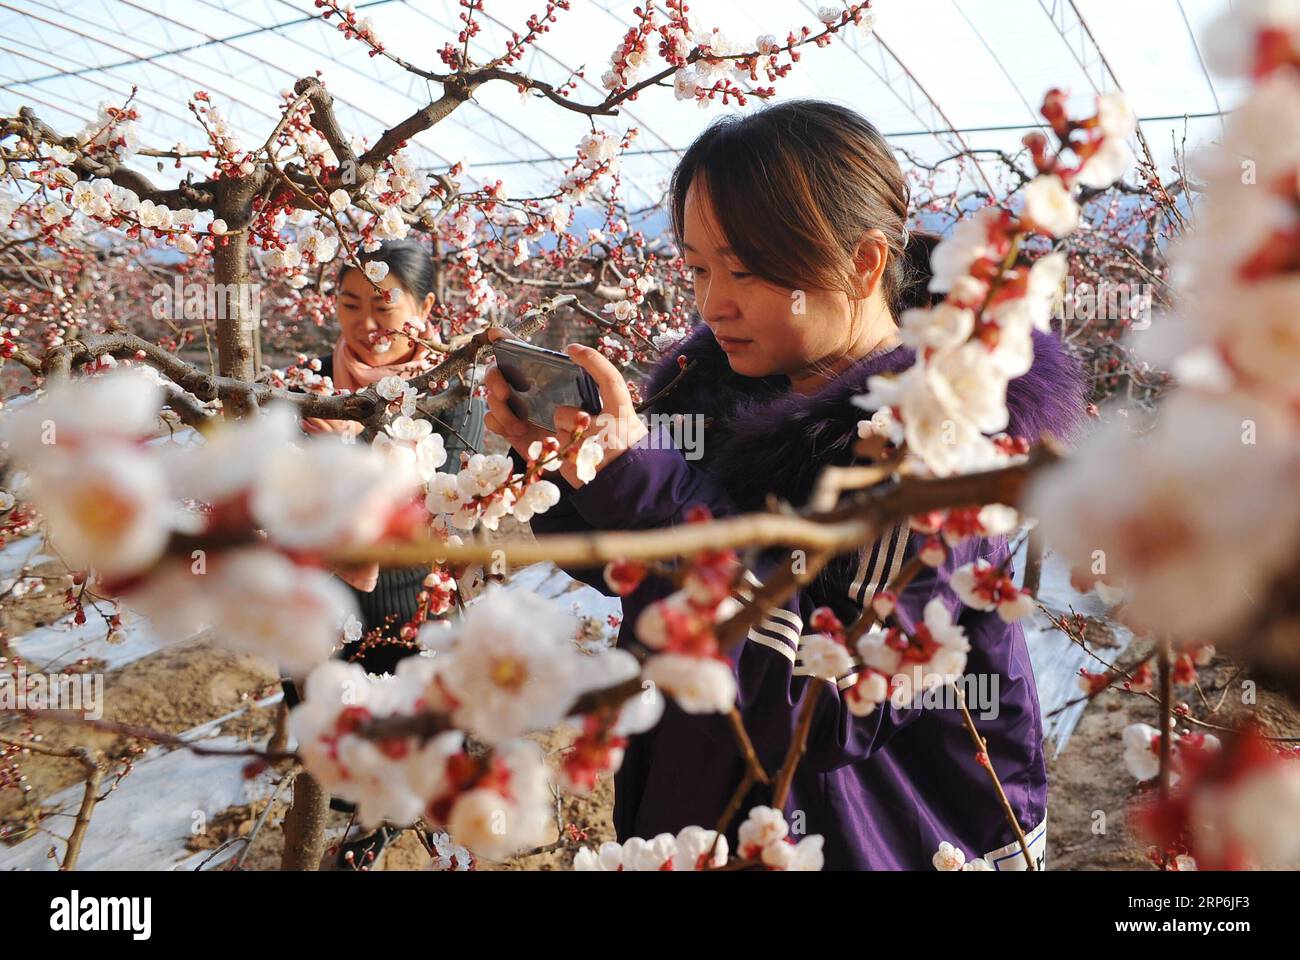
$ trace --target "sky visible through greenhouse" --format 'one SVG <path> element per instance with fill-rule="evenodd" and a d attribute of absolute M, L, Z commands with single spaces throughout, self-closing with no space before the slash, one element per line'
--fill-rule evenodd
<path fill-rule="evenodd" d="M 1121 87 L 1128 95 L 1152 152 L 1165 174 L 1179 151 L 1214 139 L 1243 89 L 1206 71 L 1199 46 L 1206 26 L 1228 1 L 1221 0 L 879 0 L 874 36 L 847 29 L 826 49 L 809 49 L 777 88 L 777 98 L 818 97 L 849 104 L 872 120 L 908 158 L 929 164 L 968 148 L 1018 150 L 1021 136 L 1041 120 L 1036 111 L 1045 90 L 1057 85 L 1072 93 L 1071 114 L 1086 114 L 1097 92 Z M 60 132 L 76 132 L 94 117 L 99 102 L 121 103 L 136 85 L 142 147 L 203 146 L 202 133 L 185 105 L 196 91 L 205 89 L 249 146 L 264 142 L 278 115 L 281 91 L 320 70 L 346 132 L 371 138 L 439 95 L 440 89 L 347 39 L 307 0 L 3 0 L 0 4 L 0 113 L 28 106 Z M 413 139 L 412 157 L 435 171 L 461 160 L 474 181 L 504 180 L 512 196 L 549 192 L 592 120 L 539 99 L 521 97 L 509 83 L 489 83 L 451 117 Z M 623 164 L 626 201 L 631 209 L 659 203 L 678 154 L 711 120 L 734 107 L 711 104 L 704 109 L 676 100 L 671 89 L 650 89 L 614 117 L 595 118 L 598 125 L 617 133 L 634 124 L 641 133 Z M 586 67 L 573 98 L 595 103 L 601 99 L 600 76 L 633 17 L 634 0 L 573 0 L 572 7 L 529 51 L 520 67 L 539 79 L 561 84 L 575 68 Z M 376 0 L 354 4 L 392 53 L 430 70 L 443 70 L 436 50 L 456 35 L 458 7 L 454 0 Z M 695 24 L 717 27 L 737 42 L 819 24 L 813 0 L 696 0 L 689 6 Z M 500 53 L 511 31 L 545 7 L 541 0 L 487 0 L 471 55 L 483 62 Z M 141 157 L 134 162 L 161 186 L 171 186 L 182 172 Z M 979 187 L 981 172 L 969 164 L 964 176 Z M 653 56 L 642 77 L 661 65 Z"/>

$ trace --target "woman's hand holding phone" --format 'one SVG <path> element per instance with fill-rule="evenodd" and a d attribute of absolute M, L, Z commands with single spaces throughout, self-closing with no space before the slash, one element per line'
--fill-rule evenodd
<path fill-rule="evenodd" d="M 594 419 L 587 435 L 596 435 L 606 450 L 597 471 L 608 464 L 649 432 L 638 417 L 625 379 L 615 366 L 597 350 L 578 344 L 570 344 L 564 351 L 574 362 L 592 376 L 600 390 L 602 410 Z M 556 430 L 552 433 L 521 418 L 510 407 L 511 389 L 501 371 L 494 367 L 486 374 L 488 412 L 485 419 L 486 427 L 504 438 L 526 459 L 529 445 L 554 434 L 563 448 L 571 442 L 580 409 L 572 406 L 555 407 L 554 420 Z M 561 476 L 575 488 L 585 483 L 578 478 L 574 464 L 566 463 L 560 470 Z M 509 337 L 509 332 L 502 328 L 492 328 L 488 338 L 493 341 Z"/>
<path fill-rule="evenodd" d="M 302 417 L 302 427 L 305 432 L 311 434 L 338 434 L 345 438 L 359 436 L 364 429 L 364 425 L 356 421 L 334 420 L 311 417 Z"/>

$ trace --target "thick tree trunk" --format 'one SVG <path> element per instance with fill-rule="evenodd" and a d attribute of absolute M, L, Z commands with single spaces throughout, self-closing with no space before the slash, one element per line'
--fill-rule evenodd
<path fill-rule="evenodd" d="M 216 199 L 214 215 L 225 220 L 230 233 L 214 249 L 215 281 L 224 297 L 217 302 L 225 302 L 216 319 L 216 335 L 219 357 L 219 374 L 252 383 L 256 375 L 257 334 L 260 327 L 260 292 L 250 284 L 248 228 L 252 210 L 251 202 L 259 187 L 260 179 L 251 177 L 243 180 L 228 181 Z M 251 397 L 232 397 L 226 401 L 226 416 L 232 418 L 243 418 L 256 410 L 256 404 Z"/>
<path fill-rule="evenodd" d="M 293 783 L 293 796 L 292 805 L 286 815 L 283 828 L 284 844 L 281 863 L 281 871 L 315 871 L 319 869 L 325 846 L 325 828 L 328 811 L 328 797 L 313 777 L 304 771 L 296 776 Z"/>
<path fill-rule="evenodd" d="M 256 312 L 249 316 L 249 304 L 245 292 L 249 290 L 248 247 L 246 235 L 239 233 L 229 237 L 225 245 L 218 245 L 214 253 L 215 269 L 215 281 L 225 293 L 225 309 L 219 311 L 215 320 L 219 374 L 249 382 L 254 378 L 254 354 L 253 325 L 256 320 Z M 233 397 L 226 402 L 226 413 L 228 417 L 241 418 L 252 412 L 254 405 L 248 399 Z"/>

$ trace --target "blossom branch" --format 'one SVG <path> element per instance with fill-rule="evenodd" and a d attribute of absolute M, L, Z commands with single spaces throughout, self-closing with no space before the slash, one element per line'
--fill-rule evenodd
<path fill-rule="evenodd" d="M 824 682 L 814 679 L 805 690 L 804 698 L 800 706 L 795 732 L 782 766 L 778 773 L 773 793 L 772 807 L 779 811 L 784 809 L 795 771 L 805 752 L 817 703 L 822 691 Z"/>
<path fill-rule="evenodd" d="M 205 747 L 185 739 L 181 736 L 156 730 L 146 727 L 107 720 L 88 718 L 75 711 L 65 710 L 35 710 L 20 711 L 26 715 L 63 724 L 79 726 L 94 730 L 146 741 L 175 749 L 185 749 L 197 756 L 245 756 L 270 763 L 298 759 L 295 752 L 265 750 L 251 747 L 227 749 Z M 40 745 L 19 742 L 24 748 L 35 749 Z"/>
<path fill-rule="evenodd" d="M 654 560 L 746 546 L 792 546 L 838 553 L 870 541 L 886 523 L 929 511 L 958 506 L 997 503 L 1013 506 L 1018 503 L 1029 475 L 1059 458 L 1058 447 L 1050 441 L 1035 449 L 1025 462 L 981 472 L 941 478 L 905 478 L 888 491 L 868 496 L 860 502 L 822 513 L 790 514 L 754 513 L 718 519 L 706 524 L 685 524 L 666 529 L 549 535 L 531 541 L 454 544 L 433 540 L 342 549 L 329 555 L 332 562 L 347 563 L 379 562 L 390 566 L 410 566 L 441 557 L 453 562 L 473 563 L 503 559 L 514 568 L 549 560 L 561 566 L 599 566 L 618 560 Z M 784 602 L 763 594 L 763 602 Z M 789 590 L 798 586 L 791 572 Z M 817 558 L 809 557 L 809 569 Z"/>
<path fill-rule="evenodd" d="M 747 778 L 755 782 L 766 784 L 771 782 L 758 757 L 752 742 L 744 725 L 743 718 L 739 710 L 734 707 L 727 714 L 728 722 L 740 748 L 741 754 L 746 764 Z"/>
<path fill-rule="evenodd" d="M 1016 836 L 1026 863 L 1028 871 L 1034 871 L 1036 867 L 1029 850 L 1027 840 L 993 766 L 987 751 L 987 742 L 979 733 L 967 706 L 963 692 L 954 682 L 951 686 L 956 694 L 957 701 L 962 713 L 964 723 L 977 749 L 977 759 L 988 775 L 993 784 L 1006 817 Z"/>
<path fill-rule="evenodd" d="M 1158 788 L 1161 803 L 1168 803 L 1170 789 L 1172 766 L 1172 744 L 1174 733 L 1171 722 L 1173 707 L 1172 644 L 1168 635 L 1162 635 L 1158 644 L 1158 666 L 1160 686 L 1160 731 Z"/>

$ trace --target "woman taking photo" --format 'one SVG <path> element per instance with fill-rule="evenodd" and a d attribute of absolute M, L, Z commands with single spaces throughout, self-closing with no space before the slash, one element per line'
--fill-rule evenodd
<path fill-rule="evenodd" d="M 387 241 L 377 250 L 357 256 L 363 268 L 370 262 L 386 264 L 388 273 L 376 284 L 352 264 L 344 264 L 336 280 L 336 300 L 340 334 L 332 352 L 319 356 L 320 374 L 331 378 L 335 388 L 358 392 L 391 375 L 409 379 L 434 368 L 441 356 L 426 344 L 438 338 L 429 318 L 436 301 L 434 264 L 428 250 L 415 241 Z M 430 569 L 428 565 L 382 569 L 374 564 L 334 571 L 353 592 L 360 611 L 361 637 L 345 644 L 339 656 L 375 674 L 392 673 L 400 660 L 419 651 L 419 645 L 402 639 L 399 630 L 417 613 L 419 592 Z M 485 407 L 481 398 L 467 398 L 452 408 L 443 422 L 433 422 L 434 432 L 442 435 L 447 454 L 444 472 L 458 473 L 462 449 L 473 453 L 482 443 Z M 345 840 L 335 855 L 339 869 L 368 869 L 398 831 L 382 826 L 375 831 Z M 363 431 L 360 422 L 303 417 L 302 426 L 307 433 L 356 437 Z M 282 685 L 290 707 L 301 701 L 293 681 L 285 679 Z M 332 798 L 330 808 L 351 813 L 354 805 Z"/>
<path fill-rule="evenodd" d="M 340 335 L 332 352 L 319 357 L 321 375 L 331 377 L 336 390 L 361 391 L 390 375 L 410 379 L 433 368 L 443 356 L 426 345 L 439 339 L 429 319 L 436 300 L 434 264 L 428 250 L 415 241 L 389 241 L 373 252 L 359 254 L 360 264 L 382 263 L 389 269 L 376 285 L 357 267 L 345 263 L 337 277 L 336 298 Z M 336 571 L 353 591 L 361 611 L 363 637 L 344 646 L 343 658 L 362 664 L 370 673 L 392 673 L 399 660 L 416 650 L 399 636 L 400 627 L 416 613 L 417 597 L 429 568 L 424 566 L 380 570 L 376 564 Z M 441 469 L 455 474 L 467 443 L 477 448 L 482 442 L 484 403 L 478 398 L 461 402 L 447 413 L 445 422 L 433 422 L 434 431 L 443 436 L 448 459 Z M 360 422 L 303 417 L 303 430 L 315 434 L 360 435 Z M 415 340 L 405 335 L 404 331 L 415 333 Z"/>
<path fill-rule="evenodd" d="M 679 355 L 694 363 L 690 371 L 646 412 L 709 416 L 702 459 L 689 461 L 668 442 L 609 448 L 597 475 L 585 485 L 568 469 L 560 474 L 561 502 L 531 522 L 536 533 L 669 527 L 684 522 L 689 507 L 704 503 L 715 517 L 763 509 L 769 495 L 803 506 L 821 469 L 851 463 L 858 422 L 870 415 L 851 403 L 873 375 L 903 371 L 916 359 L 897 334 L 901 311 L 926 302 L 931 237 L 908 236 L 909 188 L 890 147 L 873 126 L 849 108 L 802 100 L 719 121 L 692 143 L 673 176 L 672 225 L 692 276 L 700 323 L 655 367 L 642 392 L 654 397 L 679 373 Z M 729 654 L 737 680 L 737 704 L 765 770 L 780 767 L 810 683 L 822 683 L 804 758 L 797 769 L 784 809 L 794 834 L 822 834 L 827 869 L 929 869 L 944 840 L 1005 870 L 1025 867 L 1016 838 L 976 756 L 959 710 L 882 705 L 865 718 L 850 712 L 837 686 L 801 672 L 798 650 L 814 608 L 828 605 L 845 625 L 852 622 L 921 546 L 901 523 L 855 554 L 841 555 Z M 895 616 L 911 634 L 929 600 L 938 596 L 970 641 L 966 673 L 985 679 L 996 697 L 976 723 L 1035 858 L 1045 847 L 1047 781 L 1038 695 L 1021 626 L 963 606 L 948 581 L 954 569 L 981 556 L 996 565 L 1007 559 L 1008 541 L 1003 536 L 963 540 L 938 569 L 926 567 L 899 595 Z M 687 714 L 670 701 L 660 724 L 630 742 L 615 782 L 615 827 L 620 840 L 715 824 L 745 771 L 725 716 Z M 1068 439 L 1081 422 L 1085 401 L 1081 374 L 1054 335 L 1035 333 L 1033 368 L 1008 386 L 1009 433 L 1035 440 L 1044 429 Z M 595 350 L 571 344 L 568 354 L 596 378 L 606 414 L 634 418 L 627 385 L 615 367 Z M 508 408 L 509 387 L 495 370 L 488 372 L 488 425 L 522 455 L 541 432 L 519 421 Z M 667 579 L 650 577 L 626 598 L 619 643 L 629 647 L 640 611 L 675 588 Z M 562 408 L 556 417 L 560 442 L 568 442 L 575 410 Z M 740 808 L 772 803 L 772 788 L 758 786 Z M 573 572 L 608 592 L 597 569 Z"/>

